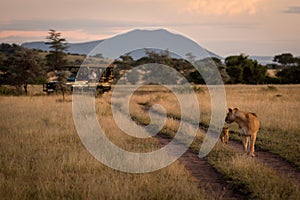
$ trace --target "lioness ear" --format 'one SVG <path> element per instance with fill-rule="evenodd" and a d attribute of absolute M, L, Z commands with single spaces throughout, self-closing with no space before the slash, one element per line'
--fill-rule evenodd
<path fill-rule="evenodd" d="M 234 108 L 234 111 L 240 110 L 238 108 Z"/>
<path fill-rule="evenodd" d="M 232 108 L 229 108 L 228 111 L 231 112 L 232 112 Z"/>

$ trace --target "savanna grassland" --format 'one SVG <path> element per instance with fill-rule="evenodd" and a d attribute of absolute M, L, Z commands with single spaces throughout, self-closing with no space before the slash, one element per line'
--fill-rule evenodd
<path fill-rule="evenodd" d="M 197 186 L 195 177 L 178 161 L 169 166 L 154 172 L 143 174 L 131 174 L 117 171 L 102 164 L 92 157 L 81 142 L 75 128 L 72 113 L 72 96 L 67 96 L 66 101 L 62 103 L 61 96 L 9 96 L 0 96 L 0 195 L 1 199 L 166 199 L 212 199 L 211 193 Z M 256 112 L 261 122 L 261 127 L 255 148 L 260 148 L 273 153 L 292 163 L 298 171 L 300 167 L 300 129 L 299 125 L 300 97 L 300 86 L 296 85 L 269 86 L 227 85 L 226 89 L 227 103 L 228 107 L 237 107 L 242 110 Z M 289 179 L 287 175 L 278 174 L 271 168 L 259 162 L 255 158 L 251 158 L 218 142 L 212 152 L 208 155 L 207 160 L 225 179 L 249 198 L 260 199 L 298 199 L 300 194 L 299 184 Z M 131 117 L 142 124 L 149 122 L 149 116 L 144 108 L 158 103 L 164 106 L 169 117 L 162 131 L 164 134 L 172 136 L 178 127 L 180 114 L 178 103 L 172 94 L 167 92 L 145 92 L 132 96 L 130 104 Z M 106 131 L 107 137 L 117 145 L 127 150 L 137 152 L 144 150 L 148 151 L 158 149 L 159 145 L 155 138 L 147 138 L 142 142 L 123 133 L 114 121 L 110 109 L 110 99 L 111 93 L 107 93 L 96 99 L 96 112 L 100 123 Z M 201 113 L 201 123 L 208 125 L 210 118 L 210 97 L 206 87 L 197 85 L 197 96 L 199 101 Z M 199 149 L 205 133 L 200 129 L 191 147 L 196 153 Z M 234 132 L 239 128 L 235 125 L 230 125 L 232 139 L 239 140 L 239 136 Z"/>
<path fill-rule="evenodd" d="M 82 144 L 76 132 L 72 116 L 72 108 L 71 95 L 65 102 L 61 102 L 61 96 L 40 96 L 38 97 L 1 97 L 1 116 L 0 153 L 1 157 L 0 168 L 0 193 L 1 199 L 186 199 L 205 199 L 206 194 L 194 183 L 194 178 L 178 162 L 159 171 L 146 174 L 131 174 L 120 172 L 105 166 L 91 156 Z M 101 119 L 107 129 L 113 130 L 108 137 L 114 141 L 118 141 L 119 145 L 124 144 L 123 148 L 131 148 L 131 140 L 125 137 L 118 138 L 121 134 L 112 120 L 109 112 L 99 110 L 99 115 L 105 115 Z M 97 99 L 99 104 L 106 100 L 108 98 Z"/>
<path fill-rule="evenodd" d="M 242 110 L 254 112 L 257 114 L 261 122 L 261 126 L 256 143 L 256 147 L 271 152 L 292 163 L 299 173 L 300 159 L 300 137 L 299 115 L 300 105 L 300 87 L 295 85 L 268 86 L 238 85 L 227 85 L 225 88 L 228 107 L 237 107 Z M 280 175 L 270 168 L 258 161 L 233 150 L 233 149 L 218 143 L 213 150 L 208 156 L 208 160 L 215 168 L 244 192 L 248 194 L 249 198 L 268 199 L 298 199 L 299 195 L 299 184 L 292 182 L 287 178 L 292 175 L 287 173 Z M 151 106 L 156 103 L 163 105 L 170 118 L 168 119 L 172 126 L 168 126 L 172 129 L 174 119 L 178 119 L 182 117 L 178 108 L 178 103 L 177 99 L 171 96 L 166 97 L 162 93 L 158 95 L 138 96 L 133 98 L 136 104 Z M 207 88 L 203 86 L 197 86 L 197 96 L 199 101 L 201 113 L 201 124 L 208 125 L 210 120 L 210 96 Z M 230 139 L 240 140 L 238 133 L 238 127 L 235 123 L 229 126 L 231 131 Z M 204 135 L 198 134 L 191 147 L 198 152 Z M 166 131 L 166 134 L 172 135 L 172 131 Z"/>

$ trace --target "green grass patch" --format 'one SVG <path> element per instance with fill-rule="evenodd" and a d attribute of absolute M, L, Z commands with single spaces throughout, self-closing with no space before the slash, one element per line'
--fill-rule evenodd
<path fill-rule="evenodd" d="M 267 200 L 274 199 L 298 199 L 300 194 L 300 190 L 299 186 L 289 180 L 277 175 L 272 169 L 268 168 L 263 165 L 259 163 L 254 159 L 248 156 L 238 155 L 234 152 L 223 145 L 217 145 L 208 157 L 210 162 L 218 171 L 224 175 L 229 182 L 231 182 L 244 193 L 248 194 L 250 199 L 263 199 Z"/>
<path fill-rule="evenodd" d="M 259 163 L 253 158 L 245 155 L 241 155 L 237 152 L 223 144 L 218 142 L 214 148 L 207 157 L 209 162 L 217 171 L 223 175 L 225 179 L 237 189 L 249 197 L 249 199 L 267 199 L 265 200 L 274 199 L 298 199 L 300 192 L 299 186 L 284 177 L 277 175 L 275 171 Z M 197 135 L 190 147 L 195 153 L 198 153 L 203 141 L 203 136 Z M 161 133 L 174 138 L 176 131 L 164 127 L 161 131 Z M 232 139 L 239 140 L 239 136 L 236 134 L 231 134 Z M 137 120 L 141 119 L 144 117 L 140 116 L 134 118 Z M 261 138 L 261 141 L 266 141 L 266 139 Z M 168 113 L 168 116 L 173 116 L 172 114 Z M 261 145 L 259 141 L 258 139 L 258 145 Z M 180 117 L 176 116 L 177 120 Z"/>
<path fill-rule="evenodd" d="M 272 129 L 266 130 L 262 129 L 258 134 L 256 145 L 257 146 L 265 150 L 267 150 L 278 155 L 292 163 L 296 165 L 299 170 L 300 168 L 300 132 L 295 131 L 277 130 L 270 130 Z"/>

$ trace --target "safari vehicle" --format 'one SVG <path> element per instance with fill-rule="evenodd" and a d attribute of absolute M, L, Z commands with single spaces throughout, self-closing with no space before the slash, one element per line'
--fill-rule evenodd
<path fill-rule="evenodd" d="M 65 66 L 60 69 L 70 71 L 71 73 L 70 77 L 67 80 L 66 85 L 69 86 L 70 90 L 73 91 L 75 87 L 78 89 L 86 91 L 89 90 L 93 91 L 96 87 L 96 94 L 101 94 L 103 93 L 111 90 L 111 84 L 113 81 L 114 76 L 113 75 L 113 68 L 112 66 L 108 66 L 107 68 L 96 67 L 84 66 Z M 51 81 L 44 84 L 43 85 L 43 91 L 49 93 L 47 94 L 53 93 L 57 91 L 57 86 L 58 82 L 56 81 Z"/>
<path fill-rule="evenodd" d="M 54 92 L 56 88 L 57 81 L 49 81 L 51 82 L 44 83 L 43 86 L 43 91 L 48 93 L 49 94 Z"/>

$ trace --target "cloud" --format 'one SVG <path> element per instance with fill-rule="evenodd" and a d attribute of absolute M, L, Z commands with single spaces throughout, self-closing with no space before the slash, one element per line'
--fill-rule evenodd
<path fill-rule="evenodd" d="M 192 22 L 187 21 L 183 22 L 174 21 L 162 22 L 145 21 L 123 20 L 117 20 L 73 19 L 36 19 L 32 20 L 20 20 L 0 21 L 0 42 L 15 43 L 20 44 L 27 41 L 45 41 L 49 28 L 54 29 L 62 33 L 62 36 L 66 38 L 68 42 L 83 42 L 108 38 L 116 34 L 135 28 L 147 28 L 151 27 L 156 28 L 184 29 L 192 27 L 194 28 L 199 27 L 220 27 L 234 29 L 247 29 L 255 27 L 258 24 L 245 22 L 241 23 L 233 22 L 227 23 L 215 21 L 207 22 L 200 22 L 202 21 Z"/>
<path fill-rule="evenodd" d="M 2 22 L 0 20 L 0 38 L 2 42 L 11 42 L 14 38 L 18 44 L 22 40 L 28 40 L 33 39 L 40 40 L 44 40 L 47 34 L 49 29 L 54 29 L 62 33 L 63 37 L 65 37 L 71 41 L 76 41 L 97 40 L 109 37 L 123 30 L 123 31 L 134 27 L 132 26 L 134 25 L 138 26 L 143 24 L 142 22 L 124 21 L 97 20 L 83 19 L 69 19 L 63 20 L 59 19 L 55 20 L 46 19 L 36 20 L 14 20 Z"/>
<path fill-rule="evenodd" d="M 38 41 L 46 41 L 46 37 L 49 33 L 46 31 L 32 31 L 16 30 L 13 30 L 9 31 L 0 31 L 0 39 L 2 42 L 13 43 L 22 43 L 25 41 L 33 41 L 31 40 Z M 63 31 L 61 36 L 67 39 L 67 41 L 76 42 L 83 42 L 87 41 L 96 40 L 107 38 L 111 36 L 111 34 L 91 34 L 87 32 L 80 30 L 71 30 L 67 31 Z"/>
<path fill-rule="evenodd" d="M 52 19 L 54 20 L 47 19 L 43 19 L 39 20 L 38 19 L 34 20 L 14 20 L 0 24 L 0 30 L 36 30 L 34 31 L 41 30 L 47 30 L 50 28 L 63 30 L 78 29 L 86 29 L 101 30 L 101 28 L 112 27 L 122 27 L 127 26 L 135 22 L 130 21 L 125 21 L 117 20 L 119 21 L 108 20 L 104 20 L 82 19 Z"/>
<path fill-rule="evenodd" d="M 285 10 L 284 9 L 284 13 L 293 14 L 300 14 L 300 6 L 293 6 L 289 7 Z"/>
<path fill-rule="evenodd" d="M 156 22 L 152 20 L 151 21 L 147 20 L 135 20 L 117 19 L 113 20 L 81 19 L 52 19 L 54 20 L 47 19 L 43 19 L 39 20 L 38 19 L 34 20 L 14 20 L 2 22 L 0 21 L 0 31 L 10 30 L 21 31 L 27 30 L 30 31 L 46 31 L 50 28 L 63 31 L 68 30 L 80 29 L 88 31 L 92 33 L 97 33 L 101 32 L 102 33 L 109 29 L 111 30 L 118 29 L 130 28 L 139 27 L 155 27 L 159 26 L 180 25 L 185 25 L 190 24 L 185 22 L 181 23 L 171 21 L 169 22 Z"/>
<path fill-rule="evenodd" d="M 257 11 L 257 3 L 263 0 L 190 0 L 188 7 L 189 12 L 194 12 L 205 15 L 227 15 L 231 16 L 243 14 L 252 15 L 256 13 Z"/>
<path fill-rule="evenodd" d="M 151 22 L 127 20 L 107 20 L 73 19 L 59 19 L 55 20 L 45 19 L 37 19 L 33 20 L 22 20 L 0 21 L 0 42 L 17 43 L 21 43 L 25 41 L 44 41 L 47 35 L 50 28 L 58 31 L 62 33 L 62 36 L 66 38 L 70 42 L 82 42 L 107 38 L 124 31 L 139 27 L 159 27 L 172 26 L 176 25 L 181 26 L 191 25 L 192 24 L 178 23 L 171 23 L 173 22 L 163 23 Z"/>

